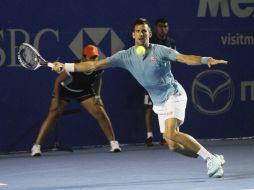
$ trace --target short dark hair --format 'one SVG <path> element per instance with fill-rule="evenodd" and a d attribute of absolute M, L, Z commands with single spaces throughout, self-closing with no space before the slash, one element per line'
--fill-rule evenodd
<path fill-rule="evenodd" d="M 168 23 L 167 19 L 164 17 L 160 17 L 162 18 L 158 18 L 155 22 L 156 27 L 157 26 L 159 22 L 160 23 Z"/>
<path fill-rule="evenodd" d="M 140 25 L 147 24 L 149 27 L 151 31 L 151 26 L 149 21 L 147 19 L 143 18 L 137 18 L 134 23 L 132 27 L 133 32 L 135 30 L 135 26 L 138 25 Z"/>

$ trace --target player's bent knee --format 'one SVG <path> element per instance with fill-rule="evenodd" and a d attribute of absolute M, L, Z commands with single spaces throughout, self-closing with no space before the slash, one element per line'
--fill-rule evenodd
<path fill-rule="evenodd" d="M 176 143 L 172 141 L 168 142 L 167 140 L 168 147 L 170 151 L 175 151 L 173 152 L 177 151 L 177 150 L 179 147 L 180 146 Z"/>
<path fill-rule="evenodd" d="M 174 135 L 176 134 L 173 133 L 166 133 L 165 135 L 166 139 L 171 140 L 175 139 L 174 138 Z"/>
<path fill-rule="evenodd" d="M 178 152 L 177 151 L 179 147 L 177 146 L 172 146 L 168 145 L 169 150 L 174 152 Z"/>

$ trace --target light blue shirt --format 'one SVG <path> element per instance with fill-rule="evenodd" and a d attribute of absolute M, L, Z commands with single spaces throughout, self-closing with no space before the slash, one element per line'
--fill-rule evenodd
<path fill-rule="evenodd" d="M 135 46 L 125 50 L 120 51 L 110 57 L 107 58 L 107 63 L 112 67 L 118 67 L 123 68 L 129 71 L 142 86 L 146 89 L 150 96 L 153 102 L 153 104 L 159 106 L 163 104 L 168 100 L 170 96 L 179 93 L 184 92 L 184 90 L 180 84 L 175 80 L 173 75 L 171 71 L 171 61 L 175 61 L 177 52 L 176 50 L 164 46 L 151 43 L 144 56 L 140 56 L 136 55 L 135 50 Z"/>

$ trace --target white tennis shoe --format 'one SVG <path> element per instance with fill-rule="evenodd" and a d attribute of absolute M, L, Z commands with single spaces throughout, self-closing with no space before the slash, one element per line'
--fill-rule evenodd
<path fill-rule="evenodd" d="M 217 178 L 221 178 L 224 174 L 223 166 L 225 163 L 226 162 L 223 155 L 219 155 L 215 154 L 215 155 L 219 160 L 221 165 L 217 171 L 218 172 L 214 172 L 216 173 L 210 177 Z"/>
<path fill-rule="evenodd" d="M 110 141 L 110 148 L 111 146 L 110 151 L 113 152 L 121 152 L 121 149 L 119 145 L 118 141 L 112 140 L 114 141 Z"/>
<path fill-rule="evenodd" d="M 221 165 L 219 168 L 215 173 L 215 175 L 214 173 L 211 177 L 215 178 L 219 178 L 223 177 L 224 173 L 223 167 Z"/>
<path fill-rule="evenodd" d="M 225 160 L 223 155 L 221 155 L 215 154 L 214 156 L 218 158 L 222 166 L 224 165 L 226 161 Z"/>
<path fill-rule="evenodd" d="M 207 167 L 208 171 L 207 173 L 209 177 L 219 178 L 223 176 L 224 174 L 223 165 L 225 164 L 225 160 L 223 155 L 219 155 L 215 154 L 214 157 L 207 160 Z"/>
<path fill-rule="evenodd" d="M 31 156 L 41 156 L 41 146 L 37 144 L 34 144 L 31 150 Z"/>

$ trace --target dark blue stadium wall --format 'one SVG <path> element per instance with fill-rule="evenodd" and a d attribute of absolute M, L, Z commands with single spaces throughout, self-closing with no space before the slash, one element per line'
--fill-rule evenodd
<path fill-rule="evenodd" d="M 205 66 L 192 67 L 177 63 L 172 63 L 175 77 L 186 89 L 188 96 L 188 102 L 185 122 L 181 129 L 197 138 L 222 138 L 254 136 L 254 63 L 251 56 L 254 52 L 254 0 L 236 0 L 179 0 L 175 1 L 171 0 L 130 0 L 126 1 L 110 0 L 85 1 L 81 0 L 40 0 L 36 1 L 28 0 L 24 1 L 16 0 L 0 0 L 0 7 L 0 151 L 28 150 L 34 141 L 40 125 L 47 113 L 54 81 L 56 75 L 47 68 L 42 68 L 33 72 L 26 70 L 20 66 L 17 60 L 17 46 L 25 41 L 30 43 L 40 50 L 43 56 L 51 61 L 59 60 L 63 62 L 71 62 L 79 56 L 83 45 L 92 43 L 98 45 L 102 53 L 102 57 L 109 56 L 119 50 L 128 48 L 134 44 L 131 35 L 131 27 L 134 20 L 138 17 L 148 18 L 152 24 L 159 17 L 166 17 L 170 23 L 171 33 L 177 44 L 177 49 L 180 53 L 209 56 L 216 58 L 229 60 L 229 66 L 222 65 L 209 69 Z M 103 77 L 102 97 L 116 133 L 117 139 L 122 143 L 137 143 L 144 142 L 145 136 L 143 97 L 143 89 L 130 74 L 123 70 L 117 69 L 109 69 L 104 72 Z M 64 116 L 58 123 L 55 130 L 50 133 L 45 143 L 45 147 L 51 147 L 57 137 L 63 146 L 82 146 L 108 143 L 95 120 L 89 116 L 87 112 Z M 160 140 L 157 119 L 154 120 L 156 139 Z M 69 108 L 76 108 L 80 106 L 76 103 L 72 103 Z"/>

